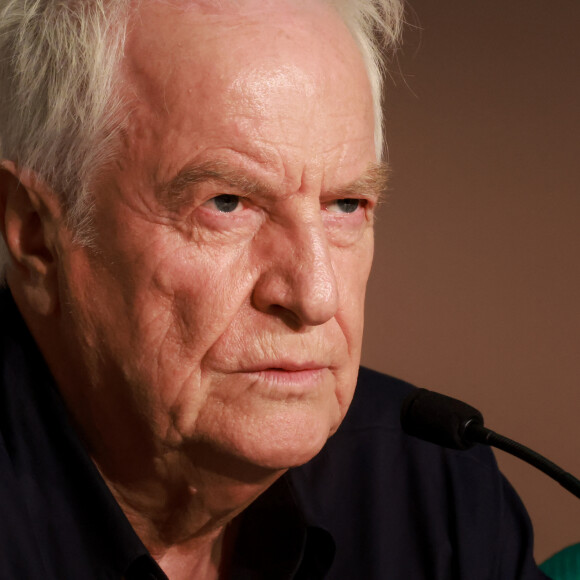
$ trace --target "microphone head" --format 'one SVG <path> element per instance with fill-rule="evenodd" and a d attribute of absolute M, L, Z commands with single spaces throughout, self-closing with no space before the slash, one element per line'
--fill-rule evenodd
<path fill-rule="evenodd" d="M 401 424 L 405 433 L 448 448 L 464 450 L 472 447 L 475 442 L 469 439 L 465 432 L 468 425 L 473 424 L 483 426 L 483 416 L 479 411 L 464 402 L 445 395 L 424 389 L 418 389 L 404 400 L 401 410 Z"/>

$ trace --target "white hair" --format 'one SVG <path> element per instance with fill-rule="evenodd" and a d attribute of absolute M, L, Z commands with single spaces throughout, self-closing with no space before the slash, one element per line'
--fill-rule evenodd
<path fill-rule="evenodd" d="M 382 157 L 384 147 L 383 128 L 383 109 L 382 104 L 384 79 L 386 71 L 386 58 L 389 53 L 395 50 L 399 40 L 403 23 L 403 0 L 330 0 L 337 10 L 357 43 L 365 64 L 372 91 L 375 121 L 375 148 L 378 159 Z"/>
<path fill-rule="evenodd" d="M 30 169 L 60 196 L 70 223 L 80 241 L 88 241 L 87 226 L 90 222 L 90 185 L 96 173 L 115 156 L 123 109 L 119 96 L 119 72 L 132 0 L 0 0 L 0 159 L 13 161 L 20 167 Z M 372 89 L 375 113 L 375 141 L 378 158 L 383 153 L 382 96 L 384 54 L 396 46 L 402 23 L 402 0 L 325 0 L 335 7 L 356 41 L 364 59 Z M 0 237 L 0 281 L 8 261 L 8 251 Z"/>

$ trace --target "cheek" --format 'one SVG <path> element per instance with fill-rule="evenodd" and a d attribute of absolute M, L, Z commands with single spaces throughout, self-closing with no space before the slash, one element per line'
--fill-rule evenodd
<path fill-rule="evenodd" d="M 353 335 L 349 343 L 361 339 L 364 316 L 364 305 L 367 283 L 371 268 L 373 257 L 374 246 L 372 229 L 368 229 L 358 245 L 343 250 L 339 248 L 335 250 L 335 254 L 333 258 L 334 270 L 339 290 L 340 302 L 338 318 L 343 320 L 349 335 Z"/>
<path fill-rule="evenodd" d="M 172 341 L 180 345 L 198 360 L 226 330 L 244 304 L 249 300 L 255 277 L 247 252 L 242 246 L 226 252 L 221 249 L 214 251 L 208 248 L 190 247 L 176 252 L 158 268 L 153 277 L 154 293 L 166 297 L 170 313 Z"/>
<path fill-rule="evenodd" d="M 200 364 L 205 354 L 226 330 L 250 294 L 254 282 L 246 250 L 243 246 L 227 251 L 183 243 L 178 235 L 168 236 L 165 230 L 153 236 L 150 230 L 147 236 L 137 236 L 147 244 L 127 244 L 113 249 L 110 245 L 93 258 L 75 259 L 68 277 L 75 292 L 67 302 L 78 305 L 82 311 L 74 314 L 82 329 L 81 335 L 91 349 L 107 349 L 101 358 L 113 361 L 130 382 L 146 384 L 164 382 L 169 396 L 184 383 L 199 375 Z"/>

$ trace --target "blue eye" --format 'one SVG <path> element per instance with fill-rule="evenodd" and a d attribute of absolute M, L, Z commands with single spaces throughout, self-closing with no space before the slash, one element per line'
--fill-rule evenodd
<path fill-rule="evenodd" d="M 360 199 L 352 198 L 344 198 L 342 199 L 338 199 L 328 204 L 327 207 L 328 210 L 334 213 L 341 213 L 350 214 L 356 212 L 360 207 L 362 203 Z"/>
<path fill-rule="evenodd" d="M 345 213 L 351 213 L 355 212 L 358 208 L 361 200 L 355 199 L 351 199 L 347 198 L 343 199 L 337 200 L 337 204 L 340 209 Z"/>
<path fill-rule="evenodd" d="M 240 201 L 240 197 L 236 195 L 228 194 L 223 194 L 211 199 L 217 210 L 223 213 L 231 213 L 239 209 Z"/>

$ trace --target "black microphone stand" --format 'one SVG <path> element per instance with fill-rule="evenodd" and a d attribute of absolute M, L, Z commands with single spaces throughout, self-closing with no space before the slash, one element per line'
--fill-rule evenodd
<path fill-rule="evenodd" d="M 474 442 L 484 444 L 498 448 L 519 458 L 538 469 L 559 483 L 566 489 L 580 499 L 580 481 L 571 474 L 560 467 L 540 454 L 525 446 L 493 431 L 487 428 L 475 421 L 471 421 L 464 427 L 464 436 Z"/>

